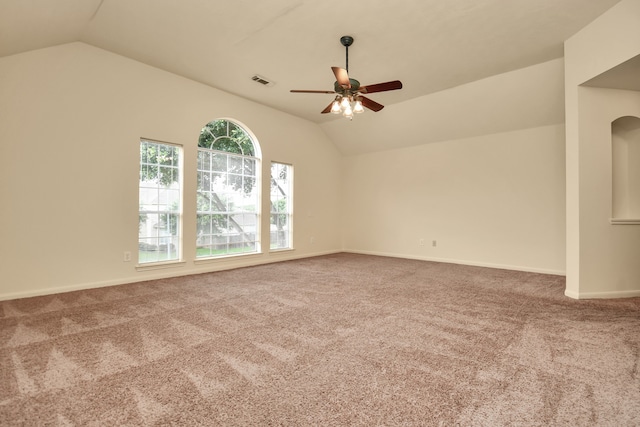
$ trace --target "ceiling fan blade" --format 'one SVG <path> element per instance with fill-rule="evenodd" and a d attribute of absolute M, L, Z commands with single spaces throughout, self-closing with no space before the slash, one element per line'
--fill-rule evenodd
<path fill-rule="evenodd" d="M 330 113 L 331 111 L 332 106 L 333 102 L 329 104 L 325 109 L 321 111 L 321 115 L 322 114 Z"/>
<path fill-rule="evenodd" d="M 383 109 L 384 105 L 378 103 L 370 99 L 363 96 L 358 97 L 361 101 L 363 106 L 375 112 L 377 112 Z"/>
<path fill-rule="evenodd" d="M 359 92 L 367 94 L 371 93 L 402 89 L 403 86 L 401 82 L 397 80 L 394 81 L 392 81 L 370 85 L 362 86 L 358 89 Z"/>
<path fill-rule="evenodd" d="M 334 74 L 339 85 L 345 89 L 349 89 L 351 88 L 351 84 L 349 78 L 348 73 L 345 69 L 338 67 L 332 67 L 332 70 Z"/>
<path fill-rule="evenodd" d="M 290 90 L 290 92 L 295 93 L 312 93 L 331 94 L 335 94 L 335 92 L 333 91 L 314 90 L 313 90 Z"/>

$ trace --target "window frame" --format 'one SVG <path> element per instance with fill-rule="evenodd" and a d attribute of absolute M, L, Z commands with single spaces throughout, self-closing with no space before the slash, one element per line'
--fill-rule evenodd
<path fill-rule="evenodd" d="M 184 193 L 183 179 L 184 175 L 184 149 L 182 145 L 148 138 L 140 138 L 139 180 L 138 187 L 138 206 L 139 204 L 137 267 L 151 267 L 161 265 L 169 265 L 184 263 L 183 239 L 184 223 L 183 219 Z M 144 161 L 148 158 L 143 158 L 143 144 L 152 144 L 159 147 L 170 147 L 176 151 L 177 159 L 175 163 L 171 165 Z M 172 173 L 177 172 L 178 178 L 168 186 L 159 182 L 152 186 L 152 180 L 142 181 L 143 166 L 152 167 L 171 169 Z M 159 231 L 155 236 L 141 236 L 141 229 L 144 222 L 148 231 L 150 227 L 147 223 L 149 215 L 156 215 L 160 218 L 164 216 L 169 219 L 164 221 L 165 227 L 169 227 L 169 235 L 161 236 Z M 158 256 L 155 260 L 151 259 L 147 260 L 142 259 L 141 252 L 152 252 L 150 251 L 142 251 L 143 243 L 154 245 L 147 242 L 155 240 Z M 156 205 L 156 209 L 143 208 L 142 194 L 143 190 L 157 191 L 157 203 L 147 203 L 148 207 Z M 171 199 L 176 204 L 175 208 L 160 209 L 162 199 L 165 199 L 168 207 Z M 168 258 L 162 259 L 160 247 L 166 244 Z M 163 222 L 159 219 L 151 228 L 159 230 L 163 227 L 156 227 Z M 171 247 L 175 248 L 176 257 L 171 257 Z M 161 195 L 162 190 L 168 194 Z M 170 197 L 170 193 L 174 193 L 174 197 Z M 175 234 L 171 231 L 175 230 Z"/>
<path fill-rule="evenodd" d="M 269 250 L 273 252 L 290 250 L 294 250 L 293 241 L 293 232 L 294 184 L 294 169 L 293 165 L 285 162 L 271 161 L 270 176 L 270 190 L 269 194 L 270 200 L 270 209 L 269 222 L 270 226 L 269 233 Z M 286 192 L 277 182 L 277 178 L 273 178 L 274 166 L 280 166 L 285 168 L 287 172 L 287 178 L 279 181 L 284 181 L 286 188 Z M 280 240 L 280 233 L 285 230 L 280 230 L 278 226 L 283 215 L 287 226 L 286 235 L 286 245 L 282 246 L 279 244 Z M 279 187 L 281 197 L 278 197 L 274 202 L 274 182 Z M 276 224 L 276 231 L 275 248 L 274 245 L 273 232 L 270 228 Z M 283 201 L 285 202 L 285 209 L 281 209 L 278 204 Z M 274 215 L 277 218 L 274 224 Z"/>
<path fill-rule="evenodd" d="M 245 126 L 234 120 L 221 117 L 210 122 L 202 128 L 197 148 L 196 185 L 196 245 L 195 261 L 214 260 L 229 257 L 254 255 L 262 253 L 261 238 L 261 165 L 260 146 L 255 136 Z M 240 143 L 235 141 L 240 152 L 220 149 L 225 147 L 216 146 L 218 139 L 235 140 L 230 133 L 231 127 L 242 132 L 244 140 Z M 225 135 L 214 135 L 207 126 L 223 120 L 227 123 Z M 214 139 L 207 147 L 201 145 L 202 135 L 206 130 Z M 216 159 L 225 159 L 226 168 L 216 168 Z M 218 180 L 227 189 L 217 192 L 213 189 Z M 233 200 L 242 202 L 242 209 L 232 210 Z M 253 181 L 250 193 L 246 193 L 248 179 Z M 251 152 L 246 154 L 247 142 L 251 142 Z M 218 208 L 224 203 L 228 208 L 214 210 L 214 203 Z M 215 246 L 226 249 L 219 253 L 215 253 Z M 245 198 L 252 199 L 249 205 L 244 204 Z M 251 234 L 250 227 L 253 227 L 253 239 L 246 237 Z M 235 185 L 229 184 L 229 177 L 236 181 Z M 232 232 L 232 228 L 236 230 L 235 237 Z M 235 186 L 234 192 L 228 189 Z M 221 225 L 227 228 L 222 232 Z M 235 168 L 229 165 L 235 162 Z M 201 185 L 206 181 L 208 185 Z M 247 169 L 252 172 L 247 174 Z"/>

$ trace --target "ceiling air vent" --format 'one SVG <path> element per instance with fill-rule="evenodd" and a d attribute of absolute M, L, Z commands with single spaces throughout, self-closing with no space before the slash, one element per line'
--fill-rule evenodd
<path fill-rule="evenodd" d="M 258 75 L 255 75 L 251 77 L 252 80 L 265 86 L 269 86 L 269 87 L 274 85 L 274 83 L 263 77 Z"/>

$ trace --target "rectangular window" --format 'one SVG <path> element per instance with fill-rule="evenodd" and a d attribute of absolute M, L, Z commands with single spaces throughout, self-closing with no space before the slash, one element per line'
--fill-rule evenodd
<path fill-rule="evenodd" d="M 270 200 L 271 204 L 270 223 L 270 250 L 287 249 L 292 249 L 292 222 L 293 192 L 293 166 L 281 163 L 272 162 L 271 167 L 271 181 Z"/>
<path fill-rule="evenodd" d="M 140 140 L 139 209 L 139 243 L 138 260 L 139 264 L 179 260 L 181 248 L 182 184 L 181 147 L 169 144 L 146 140 Z"/>
<path fill-rule="evenodd" d="M 197 180 L 197 257 L 202 258 L 251 253 L 259 252 L 259 217 L 258 213 L 259 199 L 257 180 L 258 159 L 249 156 L 199 148 L 198 153 Z"/>

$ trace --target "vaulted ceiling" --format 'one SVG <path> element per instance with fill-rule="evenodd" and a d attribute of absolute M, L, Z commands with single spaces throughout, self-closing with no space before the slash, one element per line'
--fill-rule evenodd
<path fill-rule="evenodd" d="M 322 124 L 344 119 L 319 112 L 333 99 L 332 95 L 289 93 L 290 89 L 332 90 L 334 79 L 330 66 L 345 66 L 345 51 L 339 40 L 342 35 L 351 35 L 356 39 L 349 51 L 349 73 L 364 85 L 398 79 L 404 83 L 403 90 L 374 94 L 369 97 L 388 107 L 481 79 L 562 57 L 564 41 L 614 5 L 620 0 L 353 0 L 232 0 L 0 0 L 0 57 L 69 42 L 80 41 L 168 71 L 300 117 Z M 273 82 L 270 86 L 259 85 L 250 78 L 257 74 Z"/>

